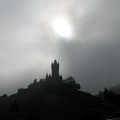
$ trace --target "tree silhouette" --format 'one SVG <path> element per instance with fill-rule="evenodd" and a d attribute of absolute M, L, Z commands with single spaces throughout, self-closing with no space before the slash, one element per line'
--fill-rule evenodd
<path fill-rule="evenodd" d="M 72 76 L 69 76 L 65 81 L 64 79 L 64 84 L 66 89 L 68 90 L 66 91 L 73 92 L 77 91 L 81 88 L 79 83 L 78 85 L 75 80 Z"/>
<path fill-rule="evenodd" d="M 15 112 L 16 113 L 20 112 L 20 110 L 18 104 L 16 100 L 15 99 L 10 108 L 10 112 Z"/>

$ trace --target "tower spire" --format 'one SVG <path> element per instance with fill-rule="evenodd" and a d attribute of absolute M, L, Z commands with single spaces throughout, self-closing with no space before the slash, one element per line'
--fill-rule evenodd
<path fill-rule="evenodd" d="M 52 77 L 59 77 L 59 62 L 57 62 L 56 58 L 53 63 L 51 65 L 52 73 Z"/>

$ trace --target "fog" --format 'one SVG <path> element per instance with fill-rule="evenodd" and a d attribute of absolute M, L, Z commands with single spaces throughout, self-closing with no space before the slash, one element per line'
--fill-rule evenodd
<path fill-rule="evenodd" d="M 34 0 L 0 0 L 0 90 L 0 94 L 5 94 L 3 93 L 11 94 L 17 91 L 18 88 L 25 87 L 36 78 L 39 80 L 40 78 L 44 78 L 46 73 L 51 73 L 50 63 L 56 58 L 60 63 L 60 71 L 64 78 L 69 76 L 73 76 L 81 85 L 81 89 L 95 94 L 100 90 L 102 90 L 106 87 L 110 87 L 119 83 L 120 77 L 119 70 L 120 72 L 120 54 L 119 56 L 120 48 L 120 33 L 119 35 L 120 27 L 120 15 L 119 13 L 120 9 L 119 7 L 120 1 L 116 0 L 97 0 L 60 0 L 62 1 L 54 0 Z M 52 24 L 55 18 L 59 18 L 60 17 L 64 17 L 68 21 L 72 31 L 73 37 L 69 38 L 65 38 L 57 34 L 54 30 Z"/>

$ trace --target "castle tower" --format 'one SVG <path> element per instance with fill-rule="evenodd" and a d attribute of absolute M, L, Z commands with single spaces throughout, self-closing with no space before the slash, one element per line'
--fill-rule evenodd
<path fill-rule="evenodd" d="M 54 78 L 59 77 L 59 64 L 55 59 L 54 61 L 51 65 L 52 73 L 52 77 L 56 77 Z"/>

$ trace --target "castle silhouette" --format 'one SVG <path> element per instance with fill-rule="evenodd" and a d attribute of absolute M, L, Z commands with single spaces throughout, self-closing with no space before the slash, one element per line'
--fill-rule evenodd
<path fill-rule="evenodd" d="M 54 60 L 53 64 L 52 62 L 51 65 L 51 74 L 47 75 L 49 74 L 47 73 L 45 78 L 44 79 L 40 79 L 38 82 L 36 78 L 33 82 L 34 83 L 30 83 L 28 86 L 28 88 L 22 88 L 18 89 L 18 93 L 36 93 L 34 94 L 40 93 L 38 94 L 45 93 L 49 93 L 47 92 L 56 93 L 60 93 L 62 94 L 66 92 L 68 93 L 68 91 L 71 92 L 73 92 L 79 89 L 80 89 L 80 85 L 78 83 L 77 85 L 73 77 L 71 77 L 71 76 L 64 80 L 63 79 L 62 75 L 59 74 L 59 70 L 60 66 L 59 62 L 56 61 L 58 60 Z"/>
<path fill-rule="evenodd" d="M 37 79 L 34 79 L 33 83 L 30 83 L 30 85 L 28 85 L 28 88 L 22 88 L 18 89 L 18 93 L 20 93 L 27 92 L 32 90 L 33 92 L 33 89 L 39 89 L 43 87 L 43 86 L 46 87 L 46 86 L 49 87 L 55 88 L 59 86 L 63 83 L 63 80 L 62 75 L 59 75 L 59 70 L 60 66 L 59 62 L 57 62 L 56 58 L 52 64 L 51 62 L 51 74 L 49 74 L 47 73 L 45 78 L 44 79 L 40 79 L 38 82 Z"/>

